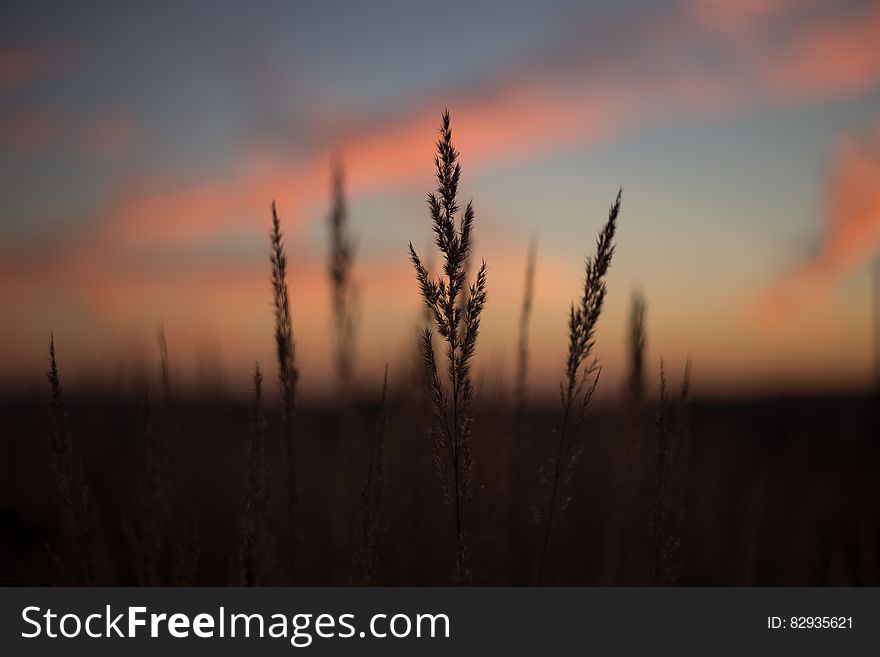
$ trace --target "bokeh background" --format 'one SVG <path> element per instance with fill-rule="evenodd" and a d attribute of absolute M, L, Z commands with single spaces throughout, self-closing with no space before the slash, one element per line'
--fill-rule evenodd
<path fill-rule="evenodd" d="M 696 0 L 577 2 L 327 2 L 11 3 L 0 25 L 0 307 L 0 386 L 13 391 L 43 385 L 48 335 L 54 330 L 67 388 L 128 385 L 154 367 L 156 324 L 164 322 L 177 389 L 215 387 L 245 396 L 254 360 L 263 362 L 272 381 L 273 346 L 268 257 L 269 204 L 276 199 L 286 232 L 302 394 L 320 396 L 334 386 L 326 251 L 332 161 L 344 162 L 361 312 L 356 377 L 376 384 L 384 363 L 409 358 L 420 309 L 405 244 L 424 250 L 431 236 L 424 196 L 433 186 L 433 143 L 442 108 L 449 107 L 464 169 L 463 192 L 477 207 L 476 255 L 489 263 L 489 296 L 476 368 L 484 380 L 502 382 L 512 374 L 528 240 L 539 241 L 532 335 L 532 395 L 555 395 L 565 346 L 567 305 L 578 294 L 584 259 L 619 185 L 625 188 L 618 247 L 597 349 L 605 366 L 600 394 L 615 396 L 625 375 L 626 324 L 631 292 L 642 289 L 648 300 L 649 361 L 655 374 L 660 355 L 677 364 L 694 355 L 696 395 L 727 397 L 824 392 L 865 392 L 873 382 L 872 265 L 880 240 L 880 3 L 869 0 Z"/>

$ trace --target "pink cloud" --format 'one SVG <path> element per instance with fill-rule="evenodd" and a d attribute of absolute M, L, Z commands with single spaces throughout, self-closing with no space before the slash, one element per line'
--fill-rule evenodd
<path fill-rule="evenodd" d="M 880 249 L 880 125 L 870 133 L 845 138 L 838 149 L 829 180 L 826 203 L 826 225 L 817 252 L 772 283 L 761 301 L 762 315 L 772 326 L 786 320 L 810 303 L 815 302 L 828 287 L 853 270 L 869 261 Z"/>
<path fill-rule="evenodd" d="M 431 180 L 431 157 L 441 103 L 432 103 L 430 109 L 353 136 L 343 145 L 332 145 L 303 159 L 281 160 L 270 156 L 254 157 L 229 175 L 188 183 L 163 182 L 141 183 L 120 191 L 107 207 L 95 231 L 114 244 L 160 244 L 195 239 L 236 226 L 265 227 L 268 203 L 276 198 L 289 230 L 295 230 L 308 208 L 325 200 L 329 182 L 329 165 L 333 152 L 341 152 L 345 163 L 347 188 L 353 196 Z M 534 157 L 570 142 L 574 137 L 582 142 L 603 137 L 629 113 L 623 92 L 612 99 L 592 99 L 562 104 L 547 98 L 532 87 L 520 86 L 486 99 L 461 102 L 454 113 L 456 141 L 467 154 L 467 165 L 471 170 L 502 161 Z"/>
<path fill-rule="evenodd" d="M 826 14 L 808 21 L 793 32 L 787 44 L 772 57 L 767 57 L 761 71 L 766 83 L 781 98 L 825 98 L 839 94 L 859 91 L 877 84 L 880 76 L 880 3 L 871 1 L 833 14 Z"/>

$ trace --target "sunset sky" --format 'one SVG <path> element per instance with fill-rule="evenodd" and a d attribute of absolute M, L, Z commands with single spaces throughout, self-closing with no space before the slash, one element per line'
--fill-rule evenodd
<path fill-rule="evenodd" d="M 675 377 L 692 353 L 697 394 L 726 396 L 868 389 L 872 380 L 871 266 L 880 245 L 880 1 L 764 0 L 401 2 L 279 2 L 23 3 L 5 8 L 0 28 L 0 304 L 0 386 L 7 388 L 40 384 L 50 330 L 55 332 L 65 385 L 99 381 L 119 385 L 156 366 L 155 327 L 164 322 L 175 379 L 180 386 L 220 381 L 231 391 L 247 390 L 247 372 L 258 358 L 271 371 L 274 350 L 268 256 L 269 204 L 275 198 L 286 231 L 295 334 L 306 396 L 333 386 L 326 254 L 331 162 L 344 162 L 361 306 L 357 379 L 377 382 L 387 360 L 403 379 L 413 353 L 421 308 L 405 245 L 427 250 L 431 232 L 424 195 L 433 187 L 433 146 L 442 109 L 448 106 L 463 168 L 462 191 L 477 209 L 475 255 L 489 262 L 488 300 L 477 365 L 482 381 L 510 385 L 528 239 L 538 239 L 531 384 L 534 394 L 554 395 L 562 368 L 568 303 L 580 293 L 583 264 L 619 186 L 624 188 L 617 250 L 597 342 L 607 396 L 618 392 L 625 373 L 626 322 L 632 293 L 641 289 L 648 299 L 648 356 L 654 369 L 663 355 Z"/>

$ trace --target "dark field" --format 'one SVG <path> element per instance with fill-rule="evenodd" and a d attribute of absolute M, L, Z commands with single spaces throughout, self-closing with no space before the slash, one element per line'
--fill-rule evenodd
<path fill-rule="evenodd" d="M 658 496 L 658 404 L 592 408 L 581 429 L 583 451 L 562 494 L 571 501 L 555 520 L 544 580 L 547 585 L 879 585 L 880 577 L 880 446 L 876 412 L 871 399 L 837 398 L 718 403 L 690 402 L 686 408 L 671 400 L 667 409 L 668 450 L 659 539 L 654 529 Z M 66 402 L 75 454 L 81 461 L 97 523 L 87 545 L 96 555 L 92 584 L 168 583 L 235 584 L 250 431 L 250 404 L 233 399 L 156 401 L 73 398 Z M 301 449 L 296 565 L 291 572 L 286 545 L 284 477 L 279 408 L 266 402 L 268 521 L 263 531 L 268 547 L 260 560 L 266 584 L 343 585 L 353 582 L 366 483 L 380 405 L 377 392 L 372 400 L 299 409 L 296 433 Z M 543 526 L 532 516 L 547 505 L 539 470 L 551 460 L 560 406 L 527 409 L 520 423 L 506 401 L 493 406 L 475 397 L 473 492 L 463 513 L 474 585 L 533 585 Z M 444 504 L 425 429 L 431 415 L 429 401 L 401 394 L 393 385 L 387 402 L 388 430 L 384 440 L 384 483 L 377 507 L 370 583 L 392 585 L 450 585 L 456 549 L 452 508 Z M 45 398 L 6 399 L 0 409 L 2 448 L 0 482 L 0 576 L 4 585 L 49 585 L 75 582 L 76 551 L 57 502 L 47 437 L 50 416 Z M 159 487 L 144 489 L 144 451 L 149 444 Z M 276 399 L 275 381 L 266 380 L 264 396 Z M 152 573 L 144 573 L 145 562 L 156 564 Z"/>

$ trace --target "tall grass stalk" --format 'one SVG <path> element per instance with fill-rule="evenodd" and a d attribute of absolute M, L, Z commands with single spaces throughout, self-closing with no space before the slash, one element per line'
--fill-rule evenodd
<path fill-rule="evenodd" d="M 614 241 L 622 194 L 621 189 L 609 211 L 608 219 L 597 239 L 595 255 L 586 258 L 583 295 L 578 304 L 571 303 L 569 314 L 569 344 L 563 379 L 559 386 L 563 415 L 555 456 L 548 473 L 550 490 L 544 524 L 537 579 L 539 585 L 543 583 L 547 558 L 555 516 L 567 504 L 568 500 L 559 501 L 560 487 L 569 482 L 573 473 L 573 468 L 579 457 L 581 448 L 577 433 L 588 409 L 597 386 L 601 369 L 594 357 L 595 331 L 603 306 L 606 293 L 605 279 L 615 250 Z"/>
<path fill-rule="evenodd" d="M 131 552 L 137 584 L 141 586 L 155 586 L 160 584 L 162 554 L 166 546 L 166 522 L 171 511 L 168 506 L 170 494 L 167 470 L 160 465 L 161 451 L 158 444 L 153 410 L 148 391 L 145 390 L 142 411 L 141 444 L 139 448 L 139 469 L 136 475 L 135 492 L 131 513 L 123 519 L 123 530 Z"/>
<path fill-rule="evenodd" d="M 282 435 L 286 453 L 287 487 L 287 532 L 290 581 L 296 580 L 298 529 L 298 452 L 295 433 L 296 391 L 298 376 L 295 355 L 295 347 L 290 308 L 289 292 L 286 277 L 287 263 L 279 218 L 274 200 L 271 207 L 272 215 L 271 247 L 272 283 L 275 324 L 275 339 L 282 413 Z"/>
<path fill-rule="evenodd" d="M 268 518 L 269 492 L 269 474 L 266 453 L 265 419 L 263 409 L 262 393 L 263 375 L 258 362 L 253 375 L 254 398 L 251 414 L 250 439 L 248 448 L 247 465 L 238 531 L 237 572 L 237 584 L 243 586 L 258 586 L 265 585 L 270 571 L 271 543 Z"/>
<path fill-rule="evenodd" d="M 628 393 L 631 401 L 637 405 L 643 400 L 645 387 L 644 360 L 647 340 L 645 323 L 646 307 L 646 301 L 644 295 L 637 290 L 632 297 L 629 321 L 630 327 L 628 338 L 629 373 L 628 384 Z"/>
<path fill-rule="evenodd" d="M 660 381 L 657 426 L 657 447 L 655 451 L 656 465 L 656 487 L 653 504 L 652 517 L 652 528 L 654 547 L 654 560 L 652 580 L 655 587 L 661 582 L 661 571 L 665 569 L 664 558 L 665 545 L 664 522 L 665 500 L 668 483 L 668 471 L 671 466 L 671 455 L 667 444 L 668 440 L 668 394 L 664 360 L 660 360 Z"/>
<path fill-rule="evenodd" d="M 382 513 L 386 484 L 386 446 L 388 430 L 388 367 L 386 363 L 383 382 L 380 406 L 372 441 L 367 478 L 361 495 L 361 509 L 359 513 L 353 571 L 350 581 L 353 586 L 372 586 L 378 584 L 381 578 L 380 553 L 385 530 Z"/>
<path fill-rule="evenodd" d="M 49 367 L 47 378 L 50 388 L 49 415 L 49 443 L 51 466 L 54 476 L 55 490 L 67 528 L 71 533 L 71 546 L 76 564 L 64 564 L 68 575 L 76 585 L 88 586 L 96 583 L 98 567 L 97 522 L 90 500 L 89 488 L 86 484 L 82 464 L 74 453 L 69 421 L 64 405 L 55 349 L 54 334 L 51 334 L 49 346 Z"/>
<path fill-rule="evenodd" d="M 517 351 L 517 359 L 515 415 L 518 429 L 523 417 L 526 401 L 529 358 L 529 328 L 533 304 L 534 284 L 537 249 L 537 241 L 533 238 L 529 243 L 526 264 L 523 298 L 520 315 Z"/>
<path fill-rule="evenodd" d="M 664 360 L 660 360 L 660 383 L 657 421 L 656 480 L 652 514 L 652 529 L 654 553 L 652 582 L 654 586 L 664 586 L 673 584 L 677 581 L 680 571 L 680 555 L 681 539 L 678 531 L 684 516 L 683 491 L 671 489 L 677 483 L 674 478 L 676 465 L 680 471 L 682 464 L 676 461 L 684 455 L 688 430 L 687 406 L 689 397 L 691 374 L 691 359 L 687 359 L 679 395 L 678 422 L 674 427 L 671 421 L 667 381 Z"/>
<path fill-rule="evenodd" d="M 470 582 L 467 541 L 463 515 L 465 501 L 471 494 L 473 466 L 470 444 L 473 418 L 471 407 L 474 388 L 471 378 L 470 363 L 476 348 L 481 316 L 486 300 L 486 262 L 482 263 L 474 281 L 470 286 L 467 303 L 460 304 L 466 287 L 466 265 L 471 249 L 471 236 L 475 215 L 472 204 L 468 203 L 458 224 L 455 218 L 460 208 L 457 199 L 461 168 L 453 142 L 448 110 L 443 112 L 435 160 L 437 185 L 436 192 L 428 194 L 428 202 L 436 246 L 443 260 L 443 275 L 433 280 L 410 242 L 409 251 L 425 306 L 430 311 L 435 328 L 446 346 L 448 392 L 442 383 L 434 350 L 432 329 L 426 328 L 423 334 L 423 357 L 427 371 L 428 385 L 435 412 L 435 424 L 430 431 L 435 462 L 447 502 L 454 508 L 456 543 L 454 579 L 457 584 L 465 585 Z"/>
<path fill-rule="evenodd" d="M 354 252 L 353 242 L 349 232 L 347 207 L 344 192 L 344 171 L 341 163 L 337 162 L 334 167 L 331 193 L 332 197 L 332 209 L 328 216 L 330 238 L 329 243 L 328 270 L 331 286 L 331 299 L 336 343 L 335 362 L 337 375 L 341 384 L 346 387 L 352 380 L 355 355 L 356 307 L 356 289 L 352 279 L 352 268 Z"/>
<path fill-rule="evenodd" d="M 161 515 L 163 503 L 168 536 L 164 542 L 170 566 L 166 581 L 178 586 L 190 586 L 195 584 L 200 565 L 201 553 L 198 516 L 192 498 L 192 478 L 183 459 L 183 443 L 176 439 L 177 426 L 171 421 L 174 409 L 168 347 L 164 324 L 160 322 L 157 332 L 157 340 L 160 364 L 160 382 L 162 393 L 162 401 L 154 438 L 154 476 L 159 486 L 164 486 L 166 490 L 159 489 L 153 493 L 158 505 L 153 512 Z M 172 500 L 177 500 L 177 514 L 170 508 Z"/>
<path fill-rule="evenodd" d="M 160 380 L 163 397 L 166 408 L 170 405 L 171 397 L 171 391 L 168 350 L 164 324 L 160 322 L 158 326 L 157 333 L 160 361 Z"/>

